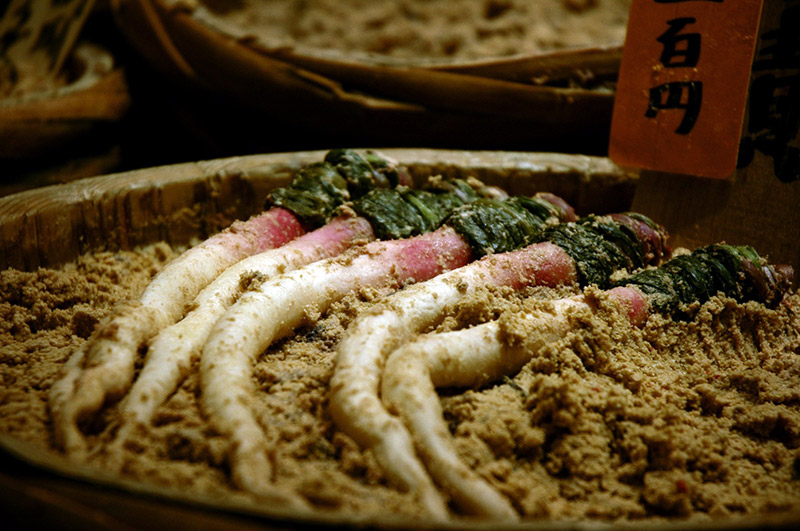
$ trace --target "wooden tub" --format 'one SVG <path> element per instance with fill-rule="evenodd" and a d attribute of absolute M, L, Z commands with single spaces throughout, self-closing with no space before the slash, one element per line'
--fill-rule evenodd
<path fill-rule="evenodd" d="M 205 237 L 237 219 L 244 218 L 261 210 L 268 189 L 286 184 L 295 170 L 304 164 L 321 159 L 323 152 L 300 152 L 296 153 L 247 156 L 139 170 L 27 191 L 0 199 L 0 268 L 12 267 L 27 270 L 42 266 L 53 266 L 73 259 L 85 251 L 125 249 L 161 240 L 176 244 L 188 242 L 192 237 Z M 605 158 L 578 155 L 456 151 L 421 149 L 388 149 L 382 151 L 406 164 L 417 179 L 431 175 L 471 175 L 503 187 L 511 193 L 527 193 L 546 189 L 563 196 L 581 212 L 607 212 L 624 210 L 631 205 L 637 176 L 618 167 Z"/>
<path fill-rule="evenodd" d="M 0 267 L 27 270 L 66 263 L 84 253 L 101 250 L 129 249 L 159 241 L 180 244 L 208 236 L 238 218 L 244 218 L 260 210 L 266 193 L 272 188 L 287 183 L 296 168 L 323 157 L 322 151 L 240 157 L 155 168 L 93 178 L 24 192 L 0 199 Z M 367 525 L 379 527 L 429 527 L 425 522 L 397 520 L 391 516 L 366 519 L 354 514 L 346 518 L 292 513 L 279 507 L 266 507 L 244 501 L 225 501 L 132 481 L 67 460 L 59 453 L 0 433 L 0 484 L 6 493 L 0 504 L 13 521 L 104 529 L 172 527 L 177 520 L 197 528 L 260 529 L 290 528 L 314 525 Z M 638 175 L 620 169 L 605 158 L 541 153 L 478 152 L 419 149 L 381 149 L 407 166 L 418 182 L 428 175 L 474 176 L 518 195 L 545 189 L 565 197 L 580 213 L 622 211 L 630 206 Z M 800 521 L 800 514 L 781 513 L 736 520 L 734 529 L 791 528 Z M 512 528 L 529 530 L 584 529 L 630 529 L 629 524 L 549 522 L 532 520 L 517 524 Z M 651 529 L 722 529 L 719 523 L 647 522 Z M 472 521 L 460 521 L 435 527 L 451 529 L 496 529 L 495 524 Z"/>
<path fill-rule="evenodd" d="M 219 3 L 234 11 L 248 9 L 244 2 L 177 2 L 173 0 L 119 0 L 113 3 L 115 16 L 123 33 L 140 54 L 161 73 L 183 82 L 183 86 L 232 99 L 254 112 L 250 118 L 256 130 L 258 122 L 275 117 L 317 135 L 327 133 L 352 145 L 396 146 L 480 149 L 510 149 L 603 154 L 607 148 L 615 80 L 621 54 L 621 40 L 570 49 L 468 60 L 433 60 L 423 57 L 399 60 L 379 54 L 326 49 L 260 39 L 241 26 L 206 9 Z M 575 81 L 589 79 L 597 85 L 588 87 Z"/>

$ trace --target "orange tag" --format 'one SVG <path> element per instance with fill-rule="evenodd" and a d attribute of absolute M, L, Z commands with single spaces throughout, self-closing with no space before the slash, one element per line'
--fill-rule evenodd
<path fill-rule="evenodd" d="M 729 177 L 735 169 L 755 45 L 763 0 L 633 0 L 619 75 L 612 122 L 609 156 L 617 164 L 667 172 L 719 178 Z"/>

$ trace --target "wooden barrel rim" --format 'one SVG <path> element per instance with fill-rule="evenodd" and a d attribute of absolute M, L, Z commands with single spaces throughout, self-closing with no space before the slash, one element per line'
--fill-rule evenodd
<path fill-rule="evenodd" d="M 268 189 L 286 184 L 295 170 L 304 164 L 322 159 L 323 151 L 313 151 L 236 157 L 144 169 L 92 178 L 31 190 L 0 198 L 0 266 L 27 270 L 64 263 L 90 250 L 129 248 L 158 241 L 180 244 L 214 233 L 234 220 L 247 217 L 261 210 Z M 543 187 L 562 196 L 584 210 L 625 208 L 631 202 L 636 175 L 623 170 L 605 158 L 566 154 L 415 149 L 380 149 L 408 166 L 418 180 L 432 174 L 471 175 L 507 189 L 511 193 L 532 193 Z"/>

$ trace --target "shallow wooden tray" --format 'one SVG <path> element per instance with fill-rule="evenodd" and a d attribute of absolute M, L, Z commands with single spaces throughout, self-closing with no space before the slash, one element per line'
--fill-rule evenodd
<path fill-rule="evenodd" d="M 80 180 L 0 198 L 0 268 L 30 269 L 64 263 L 87 251 L 133 247 L 161 240 L 180 243 L 207 236 L 234 220 L 259 211 L 267 190 L 287 183 L 296 168 L 323 157 L 323 151 L 248 156 L 161 167 Z M 387 519 L 364 522 L 357 514 L 344 519 L 294 513 L 247 503 L 226 502 L 126 480 L 68 461 L 60 455 L 0 434 L 0 486 L 5 492 L 0 505 L 13 521 L 95 529 L 142 528 L 171 528 L 179 520 L 195 528 L 280 529 L 325 525 L 368 526 L 382 528 L 430 528 L 426 522 Z M 418 182 L 432 174 L 474 176 L 519 195 L 545 189 L 563 196 L 582 213 L 618 211 L 629 208 L 639 176 L 619 168 L 605 158 L 543 153 L 481 152 L 420 149 L 381 149 L 407 166 Z M 649 529 L 793 529 L 800 521 L 800 514 L 776 514 L 727 522 L 649 524 Z M 601 522 L 554 522 L 526 521 L 512 527 L 526 530 L 607 529 L 633 529 L 632 525 Z M 450 529 L 496 529 L 496 525 L 462 521 L 442 527 Z"/>
<path fill-rule="evenodd" d="M 73 54 L 70 61 L 72 74 L 65 86 L 53 90 L 37 92 L 0 100 L 0 160 L 31 159 L 43 157 L 63 147 L 64 143 L 78 140 L 100 124 L 119 122 L 130 107 L 130 97 L 123 71 L 115 65 L 111 54 L 98 46 L 83 42 Z"/>
<path fill-rule="evenodd" d="M 82 42 L 74 50 L 67 63 L 65 85 L 49 90 L 42 90 L 0 99 L 0 196 L 35 187 L 108 173 L 119 167 L 121 153 L 113 132 L 120 126 L 131 105 L 129 89 L 123 70 L 115 64 L 114 58 L 107 50 L 88 42 Z"/>
<path fill-rule="evenodd" d="M 63 263 L 91 250 L 128 248 L 161 240 L 186 244 L 191 238 L 208 236 L 238 218 L 243 218 L 261 210 L 268 189 L 286 184 L 295 170 L 304 164 L 321 159 L 324 151 L 247 156 L 139 170 L 27 191 L 0 199 L 0 268 L 13 267 L 26 270 Z M 563 196 L 582 212 L 618 211 L 630 207 L 637 175 L 621 169 L 605 158 L 576 155 L 499 152 L 478 152 L 420 149 L 387 149 L 382 151 L 408 165 L 415 177 L 421 180 L 430 175 L 471 175 L 503 187 L 511 193 L 532 193 L 537 190 L 547 190 Z"/>
<path fill-rule="evenodd" d="M 562 84 L 581 75 L 613 80 L 619 65 L 620 45 L 478 61 L 398 61 L 378 56 L 260 43 L 237 27 L 222 23 L 196 4 L 171 0 L 118 0 L 112 4 L 120 28 L 135 48 L 160 72 L 180 79 L 197 88 L 230 97 L 247 106 L 313 130 L 334 131 L 370 145 L 455 147 L 464 148 L 546 150 L 605 153 L 613 103 L 613 91 L 531 85 L 532 78 Z"/>

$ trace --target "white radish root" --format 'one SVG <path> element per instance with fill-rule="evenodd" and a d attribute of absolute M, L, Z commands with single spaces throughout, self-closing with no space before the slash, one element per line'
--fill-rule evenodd
<path fill-rule="evenodd" d="M 444 274 L 426 282 L 414 285 L 394 294 L 352 323 L 338 347 L 335 371 L 331 383 L 330 410 L 337 427 L 349 435 L 364 448 L 371 449 L 389 478 L 403 488 L 412 492 L 430 508 L 442 503 L 441 498 L 414 454 L 411 438 L 399 421 L 384 408 L 379 395 L 381 377 L 385 360 L 396 347 L 412 338 L 418 332 L 437 323 L 448 306 L 452 306 L 479 287 L 490 284 L 517 287 L 533 284 L 549 286 L 575 282 L 575 272 L 572 259 L 558 247 L 549 243 L 540 243 L 519 251 L 489 256 L 477 262 Z M 516 513 L 506 511 L 505 516 L 510 517 Z"/>
<path fill-rule="evenodd" d="M 514 329 L 530 331 L 521 338 L 507 332 L 499 320 L 452 332 L 426 334 L 394 351 L 387 360 L 383 374 L 382 397 L 388 409 L 400 416 L 410 432 L 416 448 L 433 480 L 446 491 L 464 512 L 485 516 L 506 517 L 511 507 L 509 502 L 487 482 L 460 460 L 445 420 L 436 389 L 442 387 L 479 387 L 517 372 L 544 347 L 567 336 L 576 320 L 593 312 L 584 295 L 545 302 L 539 311 L 514 315 Z M 605 292 L 635 327 L 647 319 L 649 304 L 647 298 L 638 290 L 630 287 L 617 287 Z M 395 445 L 396 459 L 410 459 L 406 445 Z"/>
<path fill-rule="evenodd" d="M 295 216 L 283 208 L 274 208 L 245 222 L 237 222 L 227 229 L 190 249 L 170 263 L 155 276 L 136 303 L 122 306 L 106 321 L 102 323 L 85 346 L 74 354 L 62 378 L 54 384 L 50 394 L 50 407 L 57 441 L 67 453 L 77 458 L 85 457 L 87 450 L 86 441 L 78 425 L 82 419 L 95 413 L 106 401 L 121 397 L 131 384 L 139 348 L 150 337 L 182 316 L 185 307 L 202 289 L 225 269 L 245 257 L 285 243 L 302 234 L 303 230 Z"/>
<path fill-rule="evenodd" d="M 394 351 L 387 360 L 382 383 L 382 397 L 388 409 L 400 416 L 411 433 L 417 451 L 435 482 L 449 494 L 460 509 L 466 513 L 496 518 L 508 518 L 516 516 L 516 512 L 508 500 L 493 488 L 489 483 L 461 461 L 444 418 L 436 387 L 477 387 L 518 371 L 538 349 L 566 334 L 570 326 L 569 312 L 587 307 L 580 300 L 572 298 L 550 302 L 552 309 L 538 314 L 526 314 L 524 320 L 533 332 L 534 340 L 524 340 L 522 345 L 504 340 L 500 324 L 495 321 L 458 331 L 424 335 Z M 396 445 L 393 452 L 404 455 L 409 451 L 407 447 Z"/>
<path fill-rule="evenodd" d="M 364 217 L 342 216 L 325 225 L 282 246 L 244 259 L 227 269 L 197 295 L 192 304 L 192 309 L 183 319 L 161 331 L 150 343 L 144 367 L 120 407 L 122 422 L 116 439 L 122 444 L 137 424 L 148 424 L 156 408 L 164 402 L 186 376 L 199 357 L 201 350 L 215 322 L 238 298 L 247 287 L 247 279 L 262 282 L 316 261 L 337 255 L 355 243 L 375 239 L 370 224 Z"/>
<path fill-rule="evenodd" d="M 255 390 L 251 376 L 254 360 L 276 339 L 291 334 L 298 326 L 311 323 L 333 303 L 355 289 L 363 287 L 396 287 L 411 281 L 428 279 L 444 271 L 467 263 L 471 257 L 471 249 L 451 228 L 445 227 L 432 233 L 404 240 L 373 242 L 345 252 L 341 256 L 314 263 L 279 277 L 245 293 L 216 323 L 203 350 L 200 364 L 203 408 L 216 429 L 231 441 L 229 459 L 234 481 L 241 487 L 255 493 L 271 489 L 272 471 L 269 460 L 270 446 L 252 408 Z"/>

